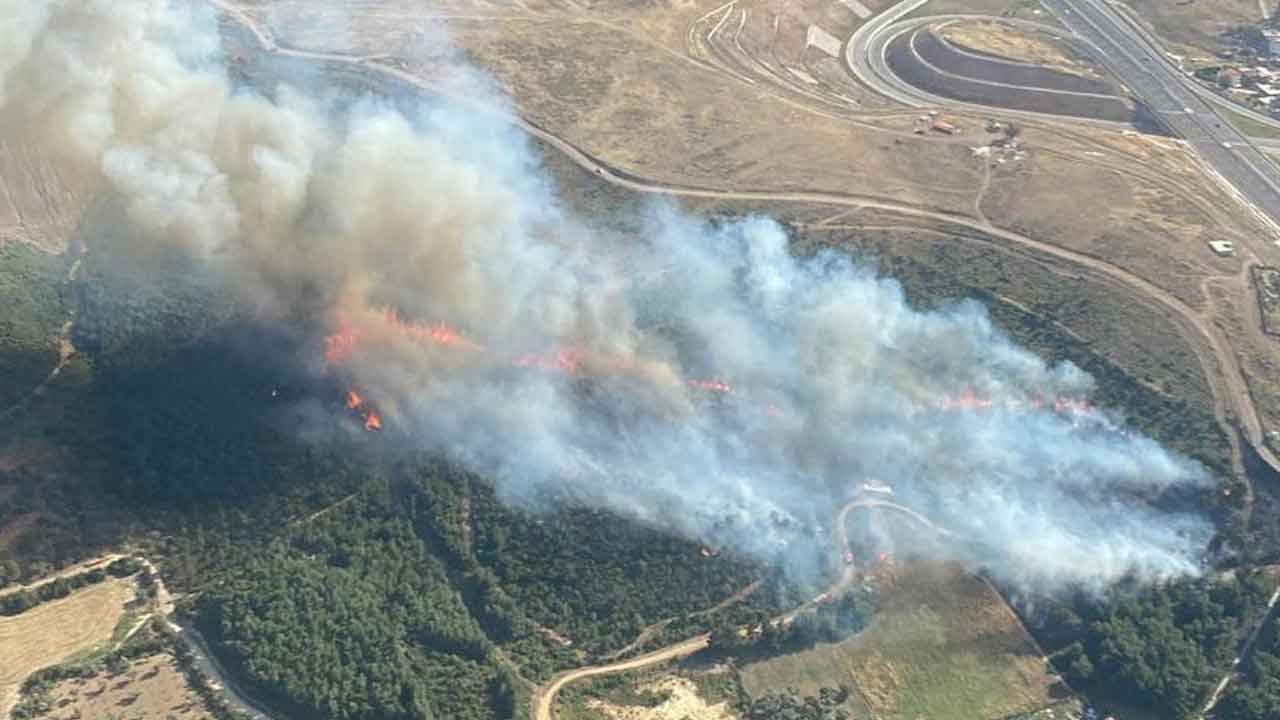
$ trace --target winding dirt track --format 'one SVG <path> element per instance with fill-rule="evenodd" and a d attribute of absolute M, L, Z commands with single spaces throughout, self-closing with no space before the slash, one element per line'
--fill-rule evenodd
<path fill-rule="evenodd" d="M 223 0 L 209 0 L 233 20 L 253 34 L 264 51 L 280 55 L 325 62 L 347 63 L 389 76 L 428 93 L 443 96 L 482 112 L 501 113 L 524 131 L 551 146 L 579 166 L 612 184 L 639 193 L 704 199 L 816 204 L 883 210 L 912 218 L 945 222 L 978 232 L 975 241 L 999 240 L 1071 263 L 1094 275 L 1122 285 L 1166 309 L 1184 329 L 1200 361 L 1214 396 L 1214 416 L 1232 437 L 1234 465 L 1241 467 L 1239 450 L 1232 429 L 1238 426 L 1267 463 L 1280 472 L 1280 462 L 1263 444 L 1263 429 L 1240 367 L 1225 338 L 1208 317 L 1146 279 L 1096 258 L 993 225 L 984 219 L 933 210 L 864 196 L 818 192 L 785 192 L 717 189 L 664 183 L 632 175 L 613 166 L 517 114 L 506 113 L 397 68 L 382 63 L 379 56 L 355 56 L 284 47 L 244 9 Z M 1251 506 L 1252 489 L 1247 504 Z"/>
<path fill-rule="evenodd" d="M 529 134 L 550 145 L 579 166 L 613 185 L 641 193 L 705 199 L 817 204 L 886 211 L 913 218 L 947 223 L 977 232 L 970 240 L 1001 245 L 998 241 L 1063 260 L 1092 275 L 1120 285 L 1163 308 L 1183 328 L 1198 357 L 1214 396 L 1214 416 L 1232 437 L 1233 461 L 1240 468 L 1240 450 L 1232 429 L 1239 427 L 1267 464 L 1280 471 L 1280 463 L 1263 442 L 1262 425 L 1243 376 L 1243 370 L 1225 338 L 1206 313 L 1200 313 L 1164 289 L 1139 276 L 1101 260 L 992 225 L 985 218 L 946 213 L 865 196 L 814 192 L 783 192 L 715 189 L 664 183 L 632 175 L 609 165 L 573 144 L 518 115 L 508 115 L 509 119 Z M 224 0 L 209 0 L 229 17 L 254 35 L 265 51 L 304 59 L 351 64 L 390 76 L 424 91 L 444 96 L 484 112 L 499 112 L 404 71 L 381 63 L 378 56 L 352 56 L 282 47 L 247 11 Z M 624 672 L 691 655 L 706 647 L 710 637 L 701 635 L 634 659 L 574 670 L 558 676 L 536 693 L 532 708 L 534 720 L 552 720 L 551 708 L 556 694 L 568 683 L 588 677 Z M 911 510 L 879 501 L 870 501 L 881 507 L 895 507 L 939 530 Z M 834 589 L 854 574 L 847 568 Z M 856 503 L 841 510 L 841 519 L 855 507 Z"/>
<path fill-rule="evenodd" d="M 701 634 L 650 653 L 628 660 L 570 670 L 560 674 L 534 692 L 531 703 L 531 720 L 555 720 L 553 709 L 556 695 L 570 683 L 587 678 L 620 673 L 660 664 L 692 655 L 708 647 L 710 642 L 710 634 Z M 872 499 L 860 496 L 842 507 L 837 516 L 835 549 L 842 554 L 848 549 L 846 522 L 849 514 L 856 509 L 885 509 L 907 516 L 939 535 L 952 536 L 950 531 L 937 525 L 914 510 L 887 500 Z M 840 577 L 821 593 L 797 607 L 773 619 L 773 624 L 789 625 L 797 616 L 817 606 L 821 599 L 837 594 L 853 583 L 858 574 L 852 565 L 845 565 Z"/>

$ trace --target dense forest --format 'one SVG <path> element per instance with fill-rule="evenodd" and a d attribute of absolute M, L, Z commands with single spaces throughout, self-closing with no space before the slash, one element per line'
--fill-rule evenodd
<path fill-rule="evenodd" d="M 121 503 L 145 511 L 160 534 L 152 550 L 177 588 L 198 591 L 197 621 L 258 697 L 296 717 L 510 717 L 532 683 L 628 646 L 644 628 L 667 621 L 653 641 L 671 641 L 712 630 L 721 652 L 777 652 L 854 632 L 869 618 L 874 606 L 836 604 L 797 623 L 791 634 L 738 635 L 803 597 L 769 570 L 585 507 L 536 512 L 500 503 L 491 483 L 433 458 L 402 452 L 340 420 L 339 389 L 296 368 L 312 352 L 301 339 L 229 320 L 186 324 L 205 294 L 194 290 L 167 310 L 123 300 L 153 269 L 86 263 L 85 272 L 100 289 L 77 294 L 85 324 L 76 333 L 92 358 L 93 383 L 66 391 L 78 398 L 47 436 L 73 450 L 83 474 Z M 1257 575 L 1220 585 L 1190 583 L 1068 604 L 1041 625 L 1059 666 L 1077 688 L 1177 716 L 1202 699 L 1258 605 Z M 770 581 L 742 602 L 710 615 L 698 614 L 762 577 Z M 307 515 L 349 497 L 353 499 L 309 523 Z M 155 258 L 164 267 L 181 259 Z"/>
<path fill-rule="evenodd" d="M 1231 687 L 1222 698 L 1217 708 L 1219 720 L 1275 720 L 1280 717 L 1280 628 L 1273 619 L 1265 628 L 1258 638 L 1250 654 L 1245 658 L 1240 680 Z"/>
<path fill-rule="evenodd" d="M 1153 711 L 1166 718 L 1190 718 L 1202 705 L 1217 680 L 1228 670 L 1245 633 L 1260 621 L 1275 581 L 1269 574 L 1260 571 L 1219 581 L 1181 580 L 1160 586 L 1140 588 L 1115 587 L 1104 597 L 1081 595 L 1072 602 L 1047 602 L 1036 621 L 1036 632 L 1059 670 L 1073 687 L 1106 703 L 1112 700 Z"/>
<path fill-rule="evenodd" d="M 62 325 L 68 318 L 70 290 L 64 280 L 70 260 L 66 256 L 47 253 L 25 244 L 0 241 L 0 328 L 0 413 L 25 396 L 46 377 L 58 359 L 58 336 Z"/>
<path fill-rule="evenodd" d="M 531 683 L 629 647 L 644 629 L 660 625 L 652 644 L 710 631 L 718 653 L 780 653 L 858 631 L 873 615 L 875 598 L 850 595 L 800 619 L 789 632 L 775 632 L 765 621 L 807 596 L 770 569 L 596 510 L 549 502 L 540 510 L 500 503 L 492 483 L 435 458 L 409 453 L 342 420 L 339 387 L 304 370 L 317 348 L 300 325 L 297 335 L 248 323 L 201 267 L 180 254 L 90 253 L 73 294 L 62 284 L 67 258 L 0 244 L 0 297 L 14 300 L 0 317 L 0 402 L 42 380 L 56 358 L 56 332 L 72 307 L 78 312 L 74 336 L 92 382 L 54 390 L 51 414 L 0 431 L 29 433 L 75 459 L 54 476 L 29 468 L 0 471 L 0 519 L 42 514 L 34 529 L 0 551 L 0 584 L 32 577 L 105 543 L 100 505 L 129 513 L 144 530 L 129 538 L 158 559 L 174 587 L 199 599 L 188 611 L 254 696 L 294 717 L 475 719 L 518 716 Z M 1040 604 L 1033 628 L 1073 686 L 1091 696 L 1115 698 L 1171 718 L 1189 716 L 1228 666 L 1245 630 L 1257 622 L 1270 587 L 1264 574 L 1254 573 L 1220 582 L 1188 581 Z M 1104 396 L 1139 428 L 1227 474 L 1226 439 L 1208 411 L 1148 390 L 1095 350 L 1035 315 L 991 301 L 993 319 L 1016 339 L 1052 361 L 1069 359 L 1094 375 Z M 1273 622 L 1243 666 L 1245 680 L 1224 696 L 1222 720 L 1274 719 L 1280 706 L 1280 633 Z M 990 294 L 924 262 L 881 256 L 884 270 L 901 279 L 915 303 L 927 307 L 966 297 L 991 300 Z M 830 718 L 832 699 L 769 696 L 743 707 L 748 717 Z M 759 579 L 763 587 L 715 613 L 703 612 Z M 66 533 L 43 532 L 56 515 Z"/>
<path fill-rule="evenodd" d="M 243 566 L 227 572 L 227 580 L 201 597 L 200 623 L 251 684 L 256 696 L 296 717 L 365 718 L 455 718 L 465 720 L 495 717 L 502 698 L 494 697 L 489 686 L 497 687 L 496 668 L 489 663 L 492 646 L 448 579 L 443 564 L 414 532 L 409 521 L 394 511 L 394 499 L 386 486 L 368 491 L 338 517 L 310 524 L 291 539 L 271 541 Z"/>
<path fill-rule="evenodd" d="M 653 547 L 613 547 L 611 557 L 557 551 L 553 541 L 541 544 L 548 556 L 535 566 L 554 579 L 571 573 L 579 582 L 543 582 L 519 588 L 504 581 L 513 568 L 524 568 L 520 555 L 496 570 L 477 561 L 470 547 L 499 526 L 511 528 L 510 542 L 526 542 L 521 526 L 558 527 L 573 538 L 627 523 L 589 511 L 566 510 L 539 518 L 502 507 L 484 483 L 438 465 L 412 464 L 395 472 L 395 480 L 373 481 L 356 497 L 315 520 L 297 522 L 294 529 L 208 578 L 198 610 L 200 623 L 264 700 L 296 716 L 345 718 L 504 717 L 529 682 L 629 642 L 644 624 L 716 603 L 716 588 L 748 583 L 758 568 L 724 557 L 704 557 L 695 545 L 668 540 Z M 626 598 L 636 595 L 634 582 L 646 582 L 653 596 L 640 605 Z M 573 607 L 592 608 L 590 623 L 566 613 Z M 589 630 L 590 643 L 571 640 L 574 630 Z"/>

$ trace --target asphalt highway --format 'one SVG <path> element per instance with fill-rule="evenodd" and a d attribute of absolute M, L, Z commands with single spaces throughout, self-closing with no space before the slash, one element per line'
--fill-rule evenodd
<path fill-rule="evenodd" d="M 1188 142 L 1208 165 L 1271 220 L 1280 223 L 1280 172 L 1250 140 L 1219 115 L 1217 108 L 1192 87 L 1192 81 L 1165 60 L 1160 50 L 1142 33 L 1135 30 L 1126 18 L 1101 0 L 1042 0 L 1042 4 L 1068 28 L 1099 50 L 1099 59 L 1171 131 Z"/>

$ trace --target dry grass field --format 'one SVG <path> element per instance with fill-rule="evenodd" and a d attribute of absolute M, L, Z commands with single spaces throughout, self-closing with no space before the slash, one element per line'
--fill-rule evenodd
<path fill-rule="evenodd" d="M 93 677 L 68 680 L 58 683 L 49 692 L 52 709 L 39 717 L 51 720 L 75 720 L 81 718 L 102 718 L 125 715 L 132 720 L 205 720 L 213 717 L 205 710 L 200 698 L 188 686 L 186 680 L 169 654 L 158 654 L 135 661 L 125 672 L 115 675 L 101 674 Z"/>
<path fill-rule="evenodd" d="M 1154 177 L 1145 170 L 1132 170 L 1123 166 L 1101 167 L 1086 154 L 1033 150 L 1024 164 L 995 171 L 981 209 L 997 225 L 1014 229 L 1036 238 L 1053 238 L 1052 243 L 1100 259 L 1155 283 L 1194 308 L 1203 307 L 1206 299 L 1201 285 L 1206 277 L 1236 275 L 1241 268 L 1239 259 L 1217 257 L 1206 243 L 1220 238 L 1248 242 L 1241 234 L 1231 230 L 1244 220 L 1231 217 L 1229 206 L 1210 195 L 1192 194 L 1189 181 L 1167 172 Z"/>
<path fill-rule="evenodd" d="M 920 561 L 903 566 L 882 596 L 881 609 L 866 630 L 842 642 L 747 665 L 740 671 L 744 688 L 752 697 L 793 688 L 803 694 L 816 694 L 819 688 L 851 684 L 872 717 L 889 719 L 974 720 L 1005 717 L 1051 705 L 1050 688 L 1055 681 L 1015 617 L 999 595 L 985 583 L 954 566 Z"/>
<path fill-rule="evenodd" d="M 944 25 L 940 33 L 946 40 L 960 47 L 986 53 L 1010 60 L 1044 66 L 1063 72 L 1090 77 L 1100 77 L 1100 71 L 1064 43 L 1042 33 L 1024 31 L 1008 24 L 991 21 L 961 21 Z"/>
<path fill-rule="evenodd" d="M 131 579 L 109 579 L 76 592 L 65 598 L 41 604 L 16 616 L 0 618 L 0 716 L 6 714 L 14 702 L 23 680 L 34 671 L 98 649 L 110 640 L 127 603 L 134 597 L 135 587 Z"/>
<path fill-rule="evenodd" d="M 1188 63 L 1214 62 L 1214 52 L 1224 48 L 1223 34 L 1236 27 L 1260 24 L 1262 17 L 1259 0 L 1193 0 L 1187 1 L 1155 0 L 1123 0 L 1166 43 L 1168 51 L 1184 57 Z M 1275 3 L 1270 0 L 1261 0 L 1275 11 Z"/>
<path fill-rule="evenodd" d="M 1056 18 L 1043 7 L 1038 0 L 931 0 L 927 4 L 907 16 L 912 17 L 951 14 L 978 14 L 1034 21 L 1042 24 L 1058 26 Z"/>
<path fill-rule="evenodd" d="M 1254 269 L 1253 278 L 1260 312 L 1262 316 L 1261 321 L 1264 330 L 1280 339 L 1280 268 L 1268 267 L 1259 267 Z"/>
<path fill-rule="evenodd" d="M 41 155 L 24 144 L 0 141 L 0 245 L 9 240 L 31 243 L 49 252 L 62 252 L 85 206 L 86 189 L 84 180 L 70 175 L 49 158 Z"/>

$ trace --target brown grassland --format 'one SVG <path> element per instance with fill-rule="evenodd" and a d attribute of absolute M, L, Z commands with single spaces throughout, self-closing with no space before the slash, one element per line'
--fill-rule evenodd
<path fill-rule="evenodd" d="M 941 31 L 941 35 L 948 41 L 962 48 L 980 51 L 1014 61 L 1039 65 L 1068 73 L 1089 76 L 1099 76 L 1099 71 L 1064 43 L 1056 40 L 1043 33 L 1025 31 L 1004 23 L 982 20 L 949 23 Z"/>
<path fill-rule="evenodd" d="M 55 720 L 74 720 L 80 718 L 103 718 L 122 714 L 134 720 L 168 720 L 175 717 L 184 720 L 205 720 L 212 717 L 204 708 L 203 702 L 190 688 L 172 656 L 162 653 L 136 660 L 123 673 L 115 674 L 102 673 L 93 677 L 64 680 L 55 685 L 49 692 L 52 709 L 39 717 Z"/>
<path fill-rule="evenodd" d="M 742 686 L 751 697 L 792 688 L 804 695 L 816 695 L 820 687 L 854 686 L 858 700 L 872 717 L 907 720 L 924 717 L 934 720 L 997 718 L 1036 710 L 1054 703 L 1049 691 L 1056 681 L 1009 607 L 990 585 L 952 565 L 912 560 L 881 584 L 881 608 L 866 630 L 842 642 L 749 664 L 741 670 Z"/>
<path fill-rule="evenodd" d="M 1259 0 L 1195 0 L 1191 2 L 1178 2 L 1167 0 L 1125 0 L 1126 4 L 1164 41 L 1171 52 L 1184 56 L 1188 62 L 1212 62 L 1214 53 L 1224 47 L 1223 34 L 1236 27 L 1260 24 L 1262 17 Z M 1264 0 L 1274 10 L 1274 3 Z"/>
<path fill-rule="evenodd" d="M 1022 158 L 993 166 L 973 151 L 989 140 L 979 115 L 947 114 L 966 131 L 959 137 L 912 134 L 912 112 L 850 96 L 856 103 L 843 108 L 802 95 L 784 69 L 801 62 L 818 78 L 817 50 L 803 48 L 806 23 L 820 24 L 838 37 L 857 22 L 837 23 L 829 8 L 835 1 L 802 0 L 785 8 L 767 0 L 743 0 L 730 17 L 715 0 L 691 0 L 638 4 L 609 0 L 588 4 L 555 0 L 528 0 L 518 5 L 444 3 L 430 16 L 409 0 L 367 0 L 341 18 L 342 33 L 326 30 L 313 5 L 296 0 L 255 3 L 248 11 L 280 41 L 291 47 L 376 56 L 367 72 L 386 62 L 424 79 L 439 71 L 440 56 L 422 51 L 426 39 L 447 37 L 470 59 L 489 72 L 523 117 L 613 166 L 652 182 L 722 191 L 815 192 L 879 199 L 977 219 L 1101 260 L 1169 291 L 1194 310 L 1206 308 L 1208 283 L 1239 279 L 1241 261 L 1213 256 L 1205 241 L 1223 238 L 1262 256 L 1272 251 L 1266 231 L 1206 175 L 1185 144 L 1168 138 L 1128 135 L 1115 130 L 1020 121 Z M 986 12 L 1036 17 L 1034 4 L 988 0 L 933 0 L 921 12 Z M 740 203 L 777 216 L 796 212 L 795 203 Z M 713 44 L 723 55 L 708 54 L 706 36 L 720 26 Z M 1066 278 L 1074 272 L 1071 262 L 1052 260 Z M 826 85 L 826 100 L 845 89 Z M 1030 297 L 1007 297 L 1032 308 Z M 1051 306 L 1037 309 L 1056 322 Z"/>
<path fill-rule="evenodd" d="M 98 649 L 110 640 L 127 603 L 134 597 L 134 580 L 109 578 L 102 582 L 78 591 L 65 598 L 45 603 L 12 617 L 0 618 L 0 715 L 6 714 L 15 701 L 22 681 L 34 671 Z"/>

